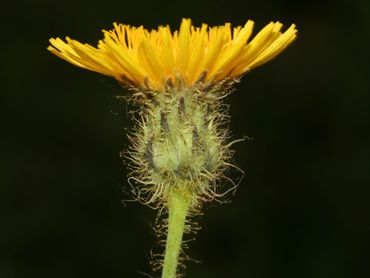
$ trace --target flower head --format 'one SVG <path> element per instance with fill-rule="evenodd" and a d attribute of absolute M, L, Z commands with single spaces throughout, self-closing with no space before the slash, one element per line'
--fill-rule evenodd
<path fill-rule="evenodd" d="M 183 19 L 179 31 L 172 32 L 168 26 L 161 26 L 156 30 L 149 31 L 142 27 L 134 27 L 115 23 L 113 31 L 104 31 L 104 37 L 96 47 L 81 43 L 67 37 L 65 41 L 59 38 L 52 38 L 48 50 L 63 59 L 77 66 L 113 77 L 130 88 L 134 93 L 129 96 L 139 108 L 135 112 L 135 126 L 130 136 L 131 146 L 124 154 L 130 171 L 128 182 L 132 187 L 132 193 L 136 199 L 148 205 L 167 208 L 168 213 L 166 251 L 164 256 L 162 278 L 176 277 L 178 258 L 180 254 L 183 232 L 192 230 L 192 222 L 185 222 L 188 216 L 197 214 L 203 203 L 219 198 L 238 186 L 223 173 L 230 167 L 239 168 L 231 164 L 232 151 L 229 147 L 240 139 L 229 142 L 230 137 L 225 125 L 228 121 L 227 110 L 221 101 L 236 80 L 246 72 L 272 59 L 287 47 L 296 37 L 295 24 L 291 25 L 285 32 L 281 32 L 282 24 L 278 22 L 270 22 L 252 39 L 253 21 L 249 21 L 242 27 L 231 28 L 229 23 L 216 27 L 208 27 L 205 23 L 200 27 L 193 27 L 189 19 Z M 231 184 L 232 188 L 225 191 L 220 185 Z M 162 260 L 153 262 L 153 266 L 162 266 Z"/>
<path fill-rule="evenodd" d="M 262 64 L 273 58 L 288 46 L 296 37 L 296 31 L 294 23 L 283 33 L 281 32 L 282 24 L 278 22 L 272 22 L 267 25 L 252 39 L 251 38 L 254 23 L 250 19 L 243 27 L 239 26 L 232 28 L 228 22 L 224 26 L 210 27 L 205 23 L 200 27 L 194 27 L 189 19 L 183 19 L 179 30 L 172 33 L 169 26 L 161 26 L 156 30 L 148 31 L 141 26 L 135 27 L 114 23 L 114 29 L 110 31 L 104 31 L 104 37 L 96 47 L 81 43 L 68 37 L 65 42 L 59 38 L 52 38 L 48 50 L 63 59 L 77 66 L 113 77 L 124 84 L 140 87 L 146 86 L 156 91 L 163 91 L 167 84 L 181 77 L 186 87 L 191 87 L 198 82 L 215 82 L 223 80 L 237 78 L 249 70 Z"/>

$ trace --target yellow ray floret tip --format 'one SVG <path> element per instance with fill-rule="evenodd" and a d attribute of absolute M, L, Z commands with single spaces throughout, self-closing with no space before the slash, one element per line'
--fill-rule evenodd
<path fill-rule="evenodd" d="M 251 39 L 254 22 L 250 20 L 242 27 L 240 26 L 232 28 L 228 22 L 224 26 L 208 27 L 207 23 L 199 27 L 192 26 L 190 19 L 183 19 L 179 31 L 171 32 L 170 26 L 161 26 L 156 30 L 149 31 L 143 28 L 114 23 L 114 29 L 110 31 L 103 31 L 104 37 L 96 47 L 76 41 L 67 37 L 65 41 L 59 38 L 51 38 L 48 50 L 57 56 L 77 66 L 113 77 L 119 81 L 130 86 L 141 87 L 145 86 L 156 91 L 163 91 L 167 83 L 181 77 L 185 86 L 191 87 L 202 77 L 202 82 L 217 82 L 226 79 L 238 78 L 246 72 L 274 58 L 296 39 L 297 33 L 296 27 L 293 23 L 285 32 L 281 31 L 283 25 L 279 22 L 272 22 L 267 25 Z"/>

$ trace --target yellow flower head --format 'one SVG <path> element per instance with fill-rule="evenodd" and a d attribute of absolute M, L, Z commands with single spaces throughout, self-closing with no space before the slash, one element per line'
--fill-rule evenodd
<path fill-rule="evenodd" d="M 233 191 L 237 185 L 225 175 L 225 170 L 231 167 L 241 170 L 230 162 L 233 152 L 230 147 L 240 139 L 229 142 L 230 135 L 225 126 L 228 120 L 227 109 L 221 101 L 236 80 L 246 72 L 272 59 L 287 47 L 296 37 L 297 32 L 293 23 L 285 32 L 281 32 L 282 24 L 278 22 L 272 22 L 267 25 L 251 40 L 253 21 L 248 21 L 245 25 L 232 28 L 229 23 L 216 27 L 209 27 L 205 23 L 200 27 L 194 27 L 189 19 L 183 19 L 179 31 L 171 32 L 170 26 L 161 26 L 156 30 L 149 31 L 141 27 L 135 27 L 114 23 L 114 30 L 104 32 L 104 37 L 96 47 L 81 43 L 67 37 L 65 41 L 59 38 L 52 38 L 48 50 L 63 59 L 77 66 L 113 77 L 130 88 L 134 92 L 130 97 L 135 107 L 134 115 L 135 125 L 130 135 L 131 146 L 124 154 L 129 170 L 128 182 L 131 186 L 134 199 L 153 207 L 161 208 L 159 215 L 162 215 L 162 208 L 166 208 L 168 215 L 168 221 L 164 222 L 168 234 L 165 253 L 163 260 L 153 261 L 152 265 L 161 267 L 163 262 L 162 278 L 177 277 L 178 264 L 184 230 L 188 232 L 192 230 L 192 221 L 186 221 L 189 217 L 198 213 L 203 203 L 221 198 L 228 192 Z M 226 190 L 218 184 L 231 184 L 232 188 Z M 159 225 L 160 231 L 160 236 L 164 229 Z"/>
<path fill-rule="evenodd" d="M 48 50 L 63 59 L 77 66 L 113 77 L 124 84 L 140 87 L 146 86 L 155 91 L 163 91 L 168 83 L 172 83 L 176 79 L 181 78 L 187 87 L 191 87 L 200 81 L 207 83 L 237 78 L 249 70 L 266 62 L 273 58 L 288 46 L 296 37 L 296 31 L 294 23 L 283 33 L 281 32 L 282 24 L 278 22 L 272 22 L 265 26 L 254 38 L 250 40 L 254 23 L 250 19 L 245 25 L 232 28 L 229 23 L 216 27 L 208 27 L 207 23 L 199 27 L 194 27 L 189 19 L 183 19 L 179 30 L 172 33 L 169 26 L 161 26 L 156 30 L 149 31 L 141 27 L 135 27 L 114 23 L 114 29 L 110 31 L 104 31 L 104 38 L 98 44 L 97 48 L 66 37 L 66 42 L 59 38 L 52 38 Z"/>

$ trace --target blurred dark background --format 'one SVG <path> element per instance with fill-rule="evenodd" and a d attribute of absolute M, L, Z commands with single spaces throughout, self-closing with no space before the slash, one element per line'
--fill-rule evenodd
<path fill-rule="evenodd" d="M 234 25 L 244 24 L 248 18 L 256 21 L 256 31 L 273 19 L 289 25 L 296 22 L 299 32 L 299 39 L 276 59 L 244 77 L 235 92 L 229 98 L 233 139 L 247 136 L 255 138 L 235 145 L 237 164 L 247 173 L 230 205 L 207 205 L 202 216 L 197 220 L 202 228 L 187 253 L 192 258 L 203 263 L 187 262 L 186 277 L 309 278 L 370 277 L 369 254 L 370 248 L 370 108 L 369 67 L 370 1 L 294 1 L 290 0 L 242 1 L 225 0 L 189 1 L 44 1 L 5 1 L 1 6 L 0 118 L 1 124 L 0 151 L 0 278 L 57 278 L 145 277 L 143 273 L 151 273 L 148 261 L 150 250 L 156 244 L 152 228 L 156 212 L 135 202 L 124 205 L 120 202 L 127 197 L 121 190 L 126 187 L 126 169 L 118 153 L 127 146 L 126 129 L 132 127 L 127 115 L 127 106 L 115 98 L 125 93 L 113 79 L 77 68 L 55 57 L 46 51 L 49 37 L 69 36 L 94 45 L 101 37 L 100 29 L 110 29 L 114 21 L 153 28 L 160 24 L 169 24 L 176 30 L 182 17 L 190 17 L 197 26 L 203 22 L 214 25 L 230 22 Z"/>

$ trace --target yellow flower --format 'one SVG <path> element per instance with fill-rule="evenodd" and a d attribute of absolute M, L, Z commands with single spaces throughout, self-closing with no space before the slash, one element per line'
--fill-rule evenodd
<path fill-rule="evenodd" d="M 284 33 L 281 32 L 282 24 L 278 22 L 272 22 L 265 26 L 253 39 L 249 40 L 251 36 L 254 22 L 250 20 L 243 27 L 239 26 L 232 29 L 228 22 L 223 26 L 211 27 L 204 23 L 201 27 L 194 27 L 189 19 L 183 19 L 179 30 L 172 33 L 169 26 L 161 26 L 156 30 L 149 31 L 141 27 L 135 27 L 114 23 L 114 29 L 110 31 L 104 31 L 104 38 L 98 44 L 97 48 L 66 37 L 66 42 L 59 38 L 52 38 L 48 50 L 63 59 L 77 66 L 113 77 L 124 84 L 140 87 L 147 87 L 156 91 L 163 91 L 166 85 L 181 77 L 186 87 L 191 87 L 200 80 L 206 83 L 236 78 L 253 68 L 258 66 L 272 59 L 288 46 L 296 37 L 297 31 L 293 23 Z"/>
<path fill-rule="evenodd" d="M 170 278 L 177 277 L 178 264 L 184 231 L 188 232 L 192 230 L 192 222 L 186 221 L 189 217 L 198 213 L 203 203 L 220 198 L 238 186 L 223 173 L 230 167 L 239 168 L 230 162 L 233 152 L 230 148 L 237 140 L 229 142 L 229 132 L 224 128 L 229 117 L 222 100 L 236 80 L 246 72 L 272 59 L 287 47 L 296 37 L 297 31 L 293 23 L 285 32 L 281 32 L 282 24 L 278 22 L 272 22 L 265 26 L 255 37 L 251 39 L 254 22 L 249 20 L 245 25 L 232 28 L 229 23 L 216 27 L 209 27 L 205 23 L 200 27 L 194 27 L 189 19 L 183 19 L 179 31 L 171 32 L 170 26 L 161 26 L 156 30 L 148 31 L 141 26 L 135 27 L 114 23 L 114 30 L 104 32 L 104 37 L 95 47 L 67 38 L 65 42 L 59 38 L 52 38 L 48 50 L 63 59 L 77 66 L 113 77 L 127 86 L 134 87 L 134 92 L 131 96 L 140 109 L 135 110 L 135 126 L 130 135 L 131 147 L 123 154 L 128 164 L 129 176 L 128 182 L 132 187 L 131 191 L 135 199 L 145 204 L 159 208 L 166 208 L 168 215 L 168 221 L 164 222 L 167 228 L 166 250 L 162 260 L 153 262 L 152 266 L 161 265 L 163 260 L 162 278 Z M 218 184 L 230 183 L 233 187 L 225 191 Z"/>

